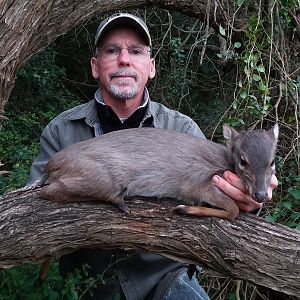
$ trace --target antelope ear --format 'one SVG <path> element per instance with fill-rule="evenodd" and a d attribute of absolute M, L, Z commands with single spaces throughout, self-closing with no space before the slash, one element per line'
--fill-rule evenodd
<path fill-rule="evenodd" d="M 223 135 L 225 139 L 226 143 L 227 146 L 230 147 L 232 143 L 232 139 L 238 136 L 239 134 L 236 130 L 227 124 L 223 124 Z"/>

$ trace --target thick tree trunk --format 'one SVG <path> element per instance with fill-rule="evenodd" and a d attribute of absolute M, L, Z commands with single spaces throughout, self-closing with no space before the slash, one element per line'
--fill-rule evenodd
<path fill-rule="evenodd" d="M 1 113 L 14 85 L 16 71 L 27 59 L 47 46 L 59 36 L 65 33 L 77 25 L 95 16 L 114 10 L 128 8 L 141 7 L 154 4 L 161 7 L 180 10 L 181 12 L 203 18 L 206 13 L 207 1 L 203 0 L 191 1 L 182 0 L 170 1 L 162 0 L 158 1 L 136 0 L 126 0 L 122 1 L 114 0 L 109 1 L 103 0 L 37 0 L 33 1 L 25 0 L 0 0 L 0 121 L 1 119 Z M 222 13 L 220 6 L 216 5 L 214 0 L 211 5 L 209 13 L 214 24 L 220 17 Z"/>
<path fill-rule="evenodd" d="M 230 276 L 250 281 L 290 295 L 300 296 L 300 233 L 284 226 L 268 222 L 260 218 L 242 214 L 233 222 L 221 219 L 211 218 L 201 218 L 172 214 L 172 208 L 176 204 L 172 200 L 159 201 L 151 199 L 132 199 L 127 202 L 131 212 L 127 215 L 111 205 L 92 203 L 86 203 L 61 205 L 49 202 L 38 198 L 36 191 L 16 192 L 0 197 L 0 268 L 9 268 L 24 263 L 39 263 L 51 257 L 58 257 L 81 247 L 120 248 L 128 250 L 133 249 L 139 249 L 173 258 L 180 261 L 196 263 Z"/>

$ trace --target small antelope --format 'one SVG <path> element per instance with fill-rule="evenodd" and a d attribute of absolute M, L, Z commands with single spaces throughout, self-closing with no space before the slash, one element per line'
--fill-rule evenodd
<path fill-rule="evenodd" d="M 268 197 L 267 190 L 272 176 L 275 172 L 274 158 L 278 136 L 278 125 L 267 131 L 259 130 L 247 131 L 239 133 L 225 123 L 223 127 L 223 133 L 227 146 L 190 135 L 168 130 L 153 128 L 138 128 L 112 132 L 98 137 L 74 144 L 64 149 L 53 156 L 46 166 L 44 172 L 49 184 L 42 187 L 40 191 L 40 197 L 59 203 L 94 200 L 112 203 L 128 213 L 128 208 L 124 201 L 125 197 L 139 196 L 164 198 L 165 197 L 181 200 L 188 205 L 178 205 L 174 210 L 181 213 L 200 216 L 212 216 L 232 220 L 238 215 L 239 210 L 235 202 L 212 184 L 211 180 L 214 174 L 222 175 L 225 170 L 235 171 L 242 179 L 251 196 L 258 202 L 262 202 Z M 201 203 L 207 203 L 212 207 L 202 207 Z"/>

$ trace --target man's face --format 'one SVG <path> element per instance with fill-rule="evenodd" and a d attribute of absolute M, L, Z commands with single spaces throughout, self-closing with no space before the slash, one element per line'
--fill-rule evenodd
<path fill-rule="evenodd" d="M 100 43 L 97 57 L 93 57 L 91 60 L 92 71 L 93 77 L 101 83 L 104 98 L 107 96 L 120 99 L 133 99 L 142 98 L 144 88 L 149 78 L 153 78 L 155 75 L 155 63 L 154 59 L 150 57 L 149 51 L 150 49 L 138 33 L 132 29 L 128 28 L 115 28 L 109 32 L 106 36 L 104 36 Z"/>

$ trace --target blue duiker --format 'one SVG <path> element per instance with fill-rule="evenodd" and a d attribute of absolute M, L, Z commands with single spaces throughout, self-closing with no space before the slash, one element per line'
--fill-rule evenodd
<path fill-rule="evenodd" d="M 267 190 L 272 176 L 275 172 L 274 158 L 278 135 L 278 124 L 268 131 L 258 130 L 247 131 L 239 133 L 225 123 L 223 127 L 223 133 L 227 146 L 222 145 L 205 139 L 174 131 L 154 128 L 138 128 L 112 132 L 98 137 L 74 144 L 60 151 L 51 158 L 45 168 L 44 176 L 49 184 L 42 187 L 39 193 L 40 197 L 59 203 L 98 200 L 116 205 L 125 211 L 129 211 L 124 199 L 126 197 L 138 196 L 162 198 L 166 197 L 182 200 L 185 205 L 179 205 L 173 210 L 181 213 L 200 216 L 212 216 L 232 220 L 240 213 L 235 201 L 219 190 L 211 181 L 214 174 L 222 175 L 225 170 L 232 170 L 240 176 L 251 196 L 258 202 L 263 202 L 268 198 Z M 209 207 L 200 205 L 207 203 Z"/>

